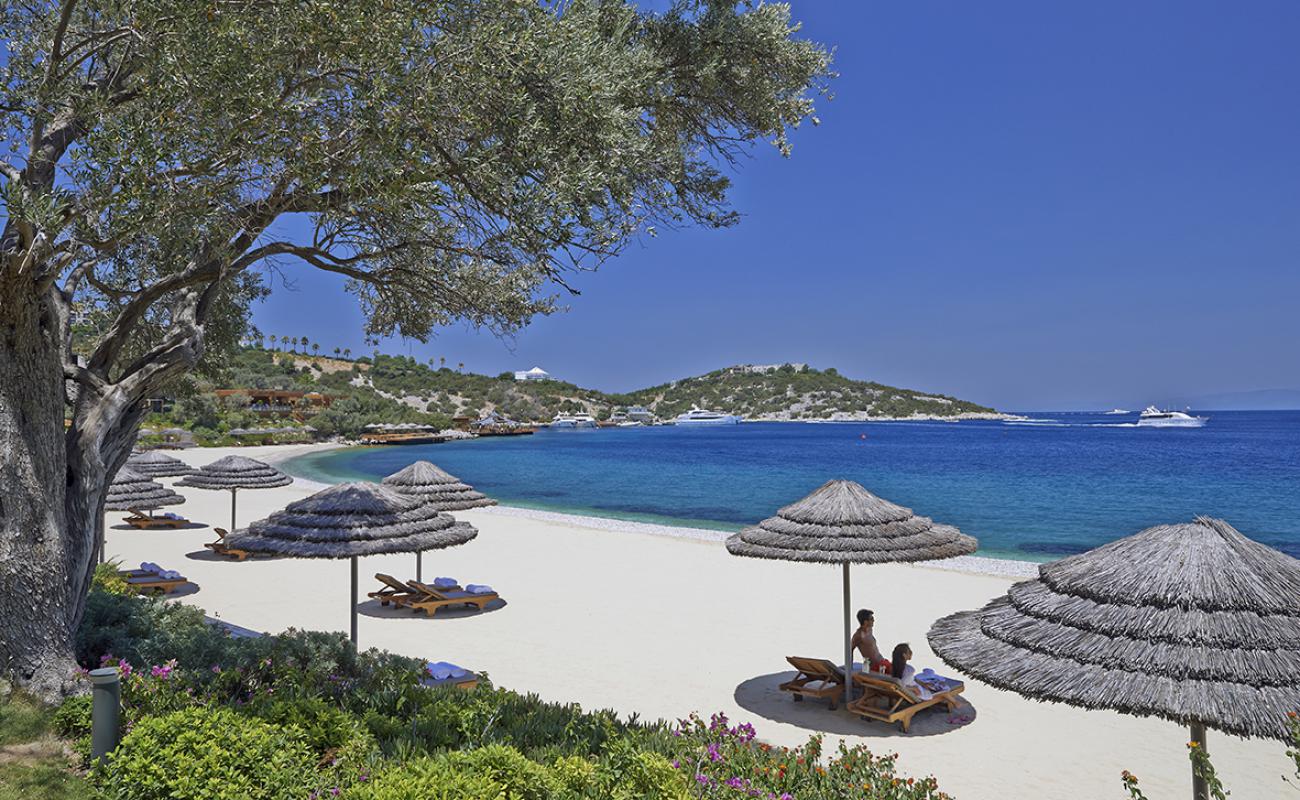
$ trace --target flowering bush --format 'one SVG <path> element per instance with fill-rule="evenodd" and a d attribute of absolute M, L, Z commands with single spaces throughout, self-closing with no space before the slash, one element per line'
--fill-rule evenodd
<path fill-rule="evenodd" d="M 765 800 L 809 800 L 813 798 L 868 798 L 872 800 L 943 800 L 949 796 L 939 791 L 934 778 L 915 779 L 898 775 L 895 769 L 897 755 L 877 756 L 862 746 L 848 747 L 841 743 L 835 756 L 822 761 L 822 736 L 816 734 L 803 746 L 795 748 L 775 747 L 756 741 L 754 728 L 748 724 L 732 725 L 725 715 L 715 713 L 707 723 L 695 715 L 681 721 L 673 734 L 677 743 L 673 765 L 687 774 L 695 783 L 699 797 L 738 798 L 750 797 Z"/>
<path fill-rule="evenodd" d="M 820 736 L 793 750 L 760 744 L 751 725 L 734 725 L 720 714 L 706 722 L 694 716 L 673 730 L 660 723 L 650 724 L 496 688 L 484 681 L 473 691 L 420 686 L 423 662 L 375 650 L 359 653 L 339 634 L 291 631 L 277 636 L 235 639 L 205 622 L 202 612 L 149 599 L 94 594 L 98 610 L 82 629 L 82 666 L 116 666 L 122 677 L 125 740 L 108 765 L 96 768 L 95 780 L 106 798 L 208 797 L 207 788 L 225 782 L 237 792 L 256 777 L 288 797 L 323 800 L 340 797 L 358 800 L 544 798 L 548 800 L 688 800 L 692 798 L 761 798 L 765 800 L 940 800 L 933 778 L 918 780 L 896 775 L 894 756 L 877 757 L 863 748 L 841 749 L 824 759 Z M 78 698 L 61 709 L 59 730 L 88 742 L 89 701 Z M 203 740 L 182 735 L 185 723 L 203 732 Z M 155 764 L 145 754 L 154 746 L 161 748 Z M 105 631 L 84 631 L 101 623 Z M 260 776 L 264 765 L 275 774 Z"/>

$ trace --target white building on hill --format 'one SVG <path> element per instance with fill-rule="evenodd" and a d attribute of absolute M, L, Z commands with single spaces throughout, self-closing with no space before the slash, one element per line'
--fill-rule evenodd
<path fill-rule="evenodd" d="M 514 375 L 516 381 L 532 381 L 551 380 L 551 375 L 536 365 L 531 369 L 526 371 L 516 371 Z"/>

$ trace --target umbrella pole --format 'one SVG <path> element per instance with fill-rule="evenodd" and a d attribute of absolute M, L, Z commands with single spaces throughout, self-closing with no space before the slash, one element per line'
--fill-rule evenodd
<path fill-rule="evenodd" d="M 236 533 L 236 499 L 237 489 L 232 487 L 231 492 L 231 516 L 230 533 Z"/>
<path fill-rule="evenodd" d="M 1195 762 L 1193 762 L 1193 771 L 1192 782 L 1193 800 L 1210 800 L 1210 793 L 1205 779 L 1196 771 Z M 1206 753 L 1206 730 L 1204 725 L 1199 723 L 1193 723 L 1190 727 L 1191 741 L 1196 743 L 1199 748 Z"/>
<path fill-rule="evenodd" d="M 416 565 L 416 582 L 422 582 L 422 552 L 417 552 Z"/>
<path fill-rule="evenodd" d="M 843 574 L 843 611 L 845 658 L 845 695 L 844 699 L 846 708 L 851 700 L 853 675 L 852 634 L 851 624 L 850 581 L 849 563 L 845 562 L 842 566 Z"/>
<path fill-rule="evenodd" d="M 355 649 L 358 639 L 358 631 L 356 603 L 358 588 L 357 558 L 355 555 L 351 557 L 351 593 L 349 602 L 351 618 L 351 641 Z"/>

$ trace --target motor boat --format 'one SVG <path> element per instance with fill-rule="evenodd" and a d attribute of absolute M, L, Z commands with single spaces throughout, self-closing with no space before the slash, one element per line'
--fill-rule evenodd
<path fill-rule="evenodd" d="M 1193 416 L 1185 412 L 1161 410 L 1155 406 L 1149 406 L 1141 412 L 1137 425 L 1141 427 L 1169 427 L 1196 428 L 1204 426 L 1208 419 L 1207 417 Z"/>
<path fill-rule="evenodd" d="M 585 429 L 597 427 L 597 421 L 591 415 L 582 413 L 570 414 L 561 413 L 556 415 L 550 423 L 550 427 L 554 429 Z"/>
<path fill-rule="evenodd" d="M 679 415 L 674 419 L 674 424 L 681 426 L 726 425 L 733 425 L 743 421 L 740 416 L 705 410 L 696 407 Z"/>

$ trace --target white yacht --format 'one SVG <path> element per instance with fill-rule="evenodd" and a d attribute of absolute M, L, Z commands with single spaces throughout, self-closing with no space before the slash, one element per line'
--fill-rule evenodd
<path fill-rule="evenodd" d="M 1116 408 L 1111 410 L 1103 413 L 1107 415 L 1126 415 L 1132 412 L 1124 409 Z"/>
<path fill-rule="evenodd" d="M 1141 412 L 1137 425 L 1141 427 L 1180 427 L 1187 428 L 1204 426 L 1208 419 L 1207 417 L 1192 416 L 1184 412 L 1162 410 L 1154 406 L 1149 406 Z"/>
<path fill-rule="evenodd" d="M 704 410 L 694 406 L 690 411 L 680 414 L 675 418 L 674 423 L 680 426 L 721 425 L 734 425 L 742 421 L 741 416 L 726 414 L 719 412 Z"/>
<path fill-rule="evenodd" d="M 583 413 L 568 414 L 560 413 L 555 416 L 549 426 L 554 429 L 584 429 L 597 427 L 597 421 L 591 415 Z"/>

